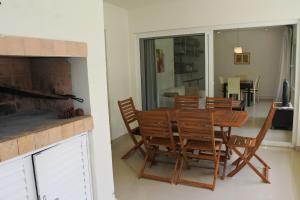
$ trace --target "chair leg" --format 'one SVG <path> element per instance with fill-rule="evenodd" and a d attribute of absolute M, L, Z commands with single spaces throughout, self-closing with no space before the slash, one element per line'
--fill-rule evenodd
<path fill-rule="evenodd" d="M 236 160 L 232 162 L 232 165 L 236 165 L 240 162 L 240 158 L 237 158 Z"/>
<path fill-rule="evenodd" d="M 175 166 L 173 172 L 172 179 L 171 183 L 172 181 L 172 184 L 176 184 L 177 180 L 178 172 L 178 167 L 180 163 L 180 155 L 177 155 L 176 160 Z"/>
<path fill-rule="evenodd" d="M 184 166 L 184 161 L 183 157 L 180 157 L 179 167 L 176 178 L 175 183 L 177 185 L 179 181 L 182 174 L 183 164 Z"/>
<path fill-rule="evenodd" d="M 233 165 L 239 166 L 240 162 L 241 162 L 241 158 L 237 158 L 232 164 Z M 249 151 L 247 150 L 249 149 L 245 148 L 243 155 L 246 156 L 246 153 Z"/>
<path fill-rule="evenodd" d="M 145 157 L 144 162 L 140 171 L 138 177 L 141 178 L 143 177 L 145 168 L 147 164 L 149 157 L 148 153 Z"/>
<path fill-rule="evenodd" d="M 154 147 L 153 153 L 150 158 L 150 167 L 149 165 L 150 169 L 154 164 L 155 166 L 156 160 L 155 162 L 156 154 L 156 153 L 158 149 L 158 147 Z"/>
<path fill-rule="evenodd" d="M 227 158 L 229 153 L 229 149 L 226 145 L 226 150 L 224 162 L 223 165 L 224 163 L 223 170 L 222 174 L 221 179 L 224 180 L 226 174 L 227 162 Z"/>
<path fill-rule="evenodd" d="M 265 167 L 269 169 L 272 169 L 265 163 L 267 162 L 265 162 L 256 154 L 253 155 L 257 158 L 257 160 L 261 162 L 264 166 Z"/>
<path fill-rule="evenodd" d="M 238 152 L 237 148 L 233 147 L 233 151 L 241 158 L 242 162 L 239 166 L 238 164 L 235 169 L 227 175 L 230 177 L 234 176 L 237 173 L 247 164 L 262 180 L 262 181 L 266 183 L 270 183 L 266 175 L 267 175 L 267 171 L 263 174 L 258 171 L 250 162 L 250 160 L 253 156 L 253 154 L 248 154 L 248 155 L 246 158 L 239 150 Z M 267 169 L 266 167 L 265 169 Z"/>
<path fill-rule="evenodd" d="M 213 190 L 215 189 L 216 181 L 218 175 L 219 167 L 220 159 L 221 151 L 221 147 L 218 152 L 217 159 L 215 161 L 214 177 L 213 179 L 212 190 Z M 227 160 L 226 158 L 225 160 Z"/>
<path fill-rule="evenodd" d="M 228 127 L 228 133 L 227 140 L 228 142 L 231 136 L 231 127 Z M 232 151 L 230 147 L 228 147 L 229 149 L 229 154 L 228 155 L 230 160 L 230 158 L 231 154 L 232 156 Z"/>

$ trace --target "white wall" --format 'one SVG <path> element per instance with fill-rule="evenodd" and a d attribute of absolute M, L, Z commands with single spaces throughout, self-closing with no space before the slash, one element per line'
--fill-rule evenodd
<path fill-rule="evenodd" d="M 114 186 L 113 181 L 111 152 L 107 92 L 106 70 L 105 59 L 104 34 L 103 11 L 103 4 L 102 0 L 91 0 L 87 1 L 83 0 L 72 1 L 64 0 L 28 0 L 24 1 L 16 0 L 2 1 L 0 8 L 0 34 L 36 37 L 56 39 L 82 41 L 88 44 L 87 70 L 88 74 L 89 94 L 91 113 L 94 118 L 94 131 L 90 134 L 91 144 L 91 149 L 92 173 L 95 197 L 94 199 L 104 199 L 106 200 L 113 199 Z M 82 88 L 84 91 L 88 88 Z"/>
<path fill-rule="evenodd" d="M 214 40 L 214 45 L 215 87 L 215 96 L 222 96 L 222 89 L 219 80 L 219 76 L 223 76 L 225 80 L 229 77 L 232 77 L 236 75 L 247 75 L 249 79 L 254 81 L 258 75 L 261 76 L 259 91 L 261 97 L 271 99 L 276 98 L 277 87 L 279 79 L 280 69 L 280 60 L 284 27 L 268 28 L 267 32 L 264 28 L 239 30 L 239 40 L 244 52 L 250 52 L 250 65 L 234 65 L 234 56 L 233 49 L 237 44 L 237 34 L 236 30 L 224 31 L 220 31 L 220 34 L 215 33 Z"/>
<path fill-rule="evenodd" d="M 188 27 L 208 26 L 217 25 L 258 22 L 295 19 L 300 18 L 299 8 L 300 4 L 300 0 L 255 0 L 244 2 L 237 0 L 229 0 L 225 1 L 219 0 L 184 0 L 186 1 L 178 0 L 163 0 L 165 1 L 156 2 L 145 6 L 131 9 L 129 13 L 130 27 L 132 33 L 148 32 L 158 30 L 164 30 Z"/>
<path fill-rule="evenodd" d="M 163 39 L 156 39 L 155 42 L 155 49 L 159 49 L 163 51 L 164 55 L 164 61 L 165 71 L 160 73 L 159 74 L 157 70 L 157 86 L 158 96 L 159 98 L 160 92 L 160 91 L 172 88 L 174 88 L 175 82 L 174 77 L 175 79 L 174 68 L 174 47 L 173 38 L 165 38 Z"/>
<path fill-rule="evenodd" d="M 121 136 L 127 132 L 127 131 L 123 122 L 121 116 L 118 106 L 117 101 L 130 97 L 130 78 L 129 71 L 130 73 L 129 60 L 129 45 L 128 22 L 128 11 L 122 8 L 106 3 L 104 3 L 104 20 L 106 36 L 106 46 L 108 85 L 109 97 L 110 125 L 111 123 L 111 136 L 112 140 L 117 138 Z"/>

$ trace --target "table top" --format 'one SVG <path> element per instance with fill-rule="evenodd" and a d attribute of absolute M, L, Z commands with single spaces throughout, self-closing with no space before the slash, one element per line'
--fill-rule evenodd
<path fill-rule="evenodd" d="M 214 124 L 215 126 L 232 127 L 241 127 L 245 124 L 248 119 L 248 113 L 244 111 L 233 111 L 223 110 L 219 110 L 217 111 L 213 111 L 214 119 Z M 164 110 L 169 112 L 170 116 L 172 121 L 176 121 L 176 111 L 180 110 L 179 109 L 171 108 L 157 108 L 159 109 L 154 109 L 157 110 L 164 111 Z"/>

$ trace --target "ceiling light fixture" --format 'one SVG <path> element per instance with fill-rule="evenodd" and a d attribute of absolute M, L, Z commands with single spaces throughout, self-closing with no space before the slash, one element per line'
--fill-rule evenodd
<path fill-rule="evenodd" d="M 237 36 L 237 44 L 234 48 L 234 53 L 238 53 L 236 54 L 240 53 L 243 53 L 243 50 L 240 44 L 239 37 L 239 32 L 238 28 L 236 32 Z"/>

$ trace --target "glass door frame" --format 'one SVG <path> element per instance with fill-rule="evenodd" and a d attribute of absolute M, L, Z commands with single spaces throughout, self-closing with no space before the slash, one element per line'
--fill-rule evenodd
<path fill-rule="evenodd" d="M 288 147 L 293 148 L 291 147 L 299 146 L 300 148 L 300 122 L 299 124 L 300 116 L 299 108 L 300 104 L 300 91 L 299 93 L 300 85 L 300 19 L 295 19 L 297 20 L 287 20 L 268 22 L 246 23 L 229 25 L 225 25 L 215 26 L 211 27 L 211 32 L 210 36 L 213 37 L 215 31 L 229 29 L 227 30 L 233 29 L 250 28 L 269 27 L 276 26 L 293 25 L 297 25 L 297 37 L 296 56 L 296 60 L 295 75 L 296 73 L 295 82 L 295 90 L 294 111 L 293 122 L 292 141 L 290 142 L 265 141 L 264 142 L 265 145 L 284 147 Z M 214 48 L 213 43 L 214 39 L 213 38 L 210 44 L 211 44 L 210 52 L 212 55 L 214 54 Z M 213 56 L 211 58 L 210 56 L 210 63 L 214 63 L 214 56 Z M 214 74 L 213 71 L 210 75 Z M 214 67 L 213 65 L 212 69 L 212 71 Z"/>
<path fill-rule="evenodd" d="M 212 32 L 207 29 L 197 28 L 192 28 L 194 29 L 175 30 L 146 33 L 138 34 L 135 35 L 135 53 L 134 51 L 135 57 L 135 76 L 137 80 L 136 81 L 136 92 L 137 90 L 136 97 L 137 105 L 141 107 L 142 107 L 142 88 L 141 71 L 140 54 L 141 56 L 140 45 L 140 41 L 146 39 L 151 39 L 169 37 L 196 35 L 203 34 L 205 37 L 205 88 L 205 92 L 206 96 L 213 96 L 213 85 L 208 84 L 214 81 L 209 79 L 211 76 L 210 73 L 213 72 L 213 65 L 210 64 L 210 59 L 209 55 L 211 55 L 209 51 L 210 44 L 211 40 L 209 40 L 214 38 L 209 35 L 214 32 Z"/>

